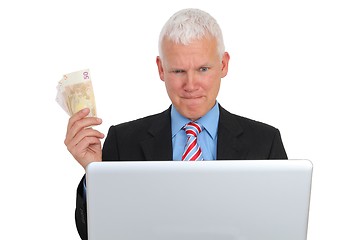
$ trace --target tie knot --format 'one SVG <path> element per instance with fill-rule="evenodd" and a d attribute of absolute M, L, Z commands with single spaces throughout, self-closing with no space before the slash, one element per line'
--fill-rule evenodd
<path fill-rule="evenodd" d="M 184 127 L 185 133 L 186 131 L 187 136 L 190 136 L 197 137 L 197 135 L 201 132 L 203 127 L 202 126 L 201 124 L 194 122 L 191 122 L 187 123 Z"/>

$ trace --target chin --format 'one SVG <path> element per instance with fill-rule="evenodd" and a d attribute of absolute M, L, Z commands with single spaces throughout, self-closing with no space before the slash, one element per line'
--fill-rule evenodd
<path fill-rule="evenodd" d="M 194 121 L 200 118 L 204 115 L 205 115 L 205 114 L 202 109 L 197 108 L 193 108 L 189 109 L 189 107 L 184 113 L 184 117 L 185 117 Z"/>
<path fill-rule="evenodd" d="M 207 106 L 204 101 L 204 100 L 200 98 L 198 99 L 186 100 L 177 105 L 176 108 L 179 112 L 181 114 L 185 117 L 192 120 L 196 120 L 200 118 L 207 113 Z"/>

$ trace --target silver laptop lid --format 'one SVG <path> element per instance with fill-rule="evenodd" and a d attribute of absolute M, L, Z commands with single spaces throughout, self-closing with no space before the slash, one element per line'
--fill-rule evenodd
<path fill-rule="evenodd" d="M 312 172 L 312 162 L 305 160 L 273 160 L 239 161 L 210 161 L 188 162 L 171 161 L 137 162 L 103 162 L 90 164 L 87 169 L 87 195 L 88 229 L 89 240 L 106 240 L 111 239 L 134 240 L 223 240 L 306 240 L 307 230 Z"/>

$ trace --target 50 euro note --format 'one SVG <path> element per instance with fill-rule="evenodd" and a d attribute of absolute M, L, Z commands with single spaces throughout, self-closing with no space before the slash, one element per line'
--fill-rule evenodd
<path fill-rule="evenodd" d="M 68 114 L 70 116 L 84 108 L 89 108 L 90 112 L 88 116 L 96 116 L 96 107 L 94 93 L 90 74 L 89 69 L 85 69 L 67 74 L 66 73 L 63 77 L 59 82 L 57 86 L 57 93 L 56 100 L 58 103 Z"/>

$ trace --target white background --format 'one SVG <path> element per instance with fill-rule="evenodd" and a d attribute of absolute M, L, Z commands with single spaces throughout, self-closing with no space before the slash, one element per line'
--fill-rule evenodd
<path fill-rule="evenodd" d="M 170 105 L 163 83 L 159 80 L 155 63 L 158 35 L 164 23 L 175 11 L 189 7 L 201 8 L 214 16 L 222 27 L 227 51 L 231 55 L 229 75 L 222 81 L 222 88 L 218 100 L 226 108 L 232 112 L 270 124 L 280 129 L 289 158 L 296 159 L 306 158 L 312 160 L 314 167 L 312 195 L 308 236 L 308 240 L 327 239 L 360 239 L 359 227 L 360 223 L 359 104 L 360 54 L 360 10 L 358 0 L 313 0 L 291 1 L 282 0 L 228 1 L 170 1 L 135 1 L 77 1 L 73 0 L 49 1 L 13 1 L 0 2 L 0 93 L 1 115 L 0 216 L 1 225 L 0 239 L 78 239 L 74 221 L 75 196 L 77 184 L 84 172 L 80 165 L 74 161 L 63 144 L 68 117 L 55 101 L 56 86 L 63 74 L 90 67 L 96 97 L 98 112 L 104 123 L 98 129 L 106 134 L 110 125 L 115 124 L 162 111 Z"/>

